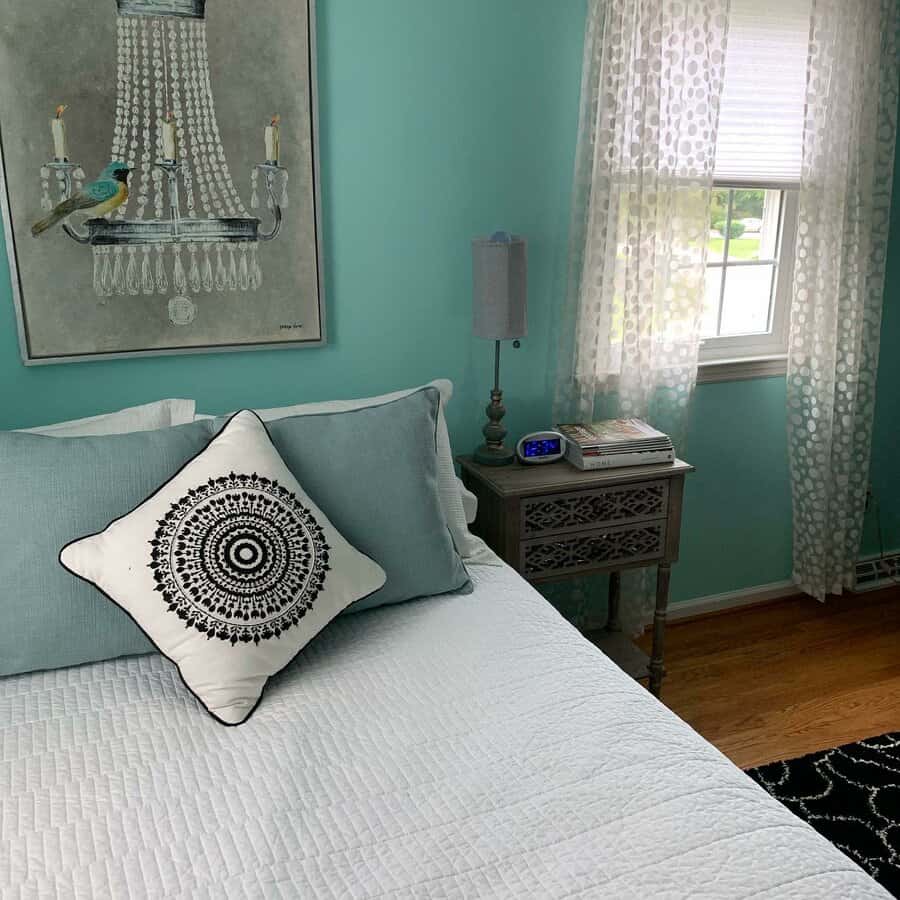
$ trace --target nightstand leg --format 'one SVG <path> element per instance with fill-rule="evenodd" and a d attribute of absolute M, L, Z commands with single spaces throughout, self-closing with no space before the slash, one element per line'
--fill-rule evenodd
<path fill-rule="evenodd" d="M 653 635 L 652 652 L 649 667 L 649 691 L 659 698 L 664 669 L 663 665 L 664 649 L 664 635 L 666 622 L 671 566 L 667 561 L 659 564 L 658 568 L 656 592 L 656 602 L 653 626 Z"/>
<path fill-rule="evenodd" d="M 573 589 L 572 594 L 575 604 L 575 624 L 579 631 L 585 632 L 587 617 L 587 595 L 582 578 L 575 578 L 573 584 Z"/>
<path fill-rule="evenodd" d="M 609 577 L 608 602 L 608 612 L 606 625 L 605 627 L 608 632 L 621 632 L 620 613 L 621 577 L 619 571 L 612 571 Z"/>

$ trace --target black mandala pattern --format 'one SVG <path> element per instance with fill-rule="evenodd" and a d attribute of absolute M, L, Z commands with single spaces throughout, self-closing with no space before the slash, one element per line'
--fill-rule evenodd
<path fill-rule="evenodd" d="M 895 896 L 900 897 L 900 733 L 891 733 L 791 760 L 773 763 L 749 770 L 748 775 L 851 858 Z"/>
<path fill-rule="evenodd" d="M 208 636 L 237 644 L 276 638 L 303 618 L 321 592 L 329 567 L 329 549 L 321 526 L 298 498 L 275 480 L 252 474 L 232 474 L 211 479 L 177 499 L 159 523 L 151 545 L 151 561 L 156 587 L 169 609 L 190 627 Z"/>

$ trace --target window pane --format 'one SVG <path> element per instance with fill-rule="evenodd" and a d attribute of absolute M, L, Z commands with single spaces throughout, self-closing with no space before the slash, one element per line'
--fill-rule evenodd
<path fill-rule="evenodd" d="M 762 223 L 760 231 L 760 252 L 763 259 L 774 259 L 779 250 L 779 233 L 780 217 L 783 198 L 783 193 L 779 191 L 766 191 L 762 217 Z"/>
<path fill-rule="evenodd" d="M 716 189 L 712 191 L 710 211 L 710 232 L 708 252 L 708 262 L 721 262 L 724 257 L 724 234 L 727 220 L 728 208 L 728 198 L 730 191 L 726 189 Z"/>
<path fill-rule="evenodd" d="M 760 258 L 760 241 L 765 202 L 766 191 L 758 189 L 734 189 L 733 194 L 728 260 L 755 260 Z"/>
<path fill-rule="evenodd" d="M 720 336 L 768 332 L 769 327 L 769 309 L 773 282 L 774 266 L 769 264 L 754 266 L 736 266 L 728 268 L 723 303 Z"/>
<path fill-rule="evenodd" d="M 704 305 L 701 322 L 701 338 L 717 337 L 719 299 L 720 295 L 723 270 L 721 267 L 712 267 L 706 269 L 706 285 Z"/>

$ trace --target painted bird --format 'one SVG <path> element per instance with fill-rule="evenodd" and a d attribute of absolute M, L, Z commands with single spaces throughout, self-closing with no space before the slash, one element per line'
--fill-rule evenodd
<path fill-rule="evenodd" d="M 112 161 L 105 168 L 98 179 L 87 184 L 76 194 L 60 203 L 44 218 L 35 223 L 31 230 L 33 236 L 37 237 L 44 232 L 73 213 L 78 212 L 89 214 L 93 217 L 98 217 L 114 210 L 126 202 L 128 198 L 127 180 L 130 169 L 121 161 Z"/>

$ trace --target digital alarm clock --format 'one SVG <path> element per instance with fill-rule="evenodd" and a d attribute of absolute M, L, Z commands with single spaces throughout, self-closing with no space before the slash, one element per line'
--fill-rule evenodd
<path fill-rule="evenodd" d="M 543 464 L 555 462 L 565 457 L 566 439 L 561 433 L 554 431 L 544 431 L 527 434 L 518 441 L 516 448 L 516 454 L 520 463 L 527 464 Z"/>

